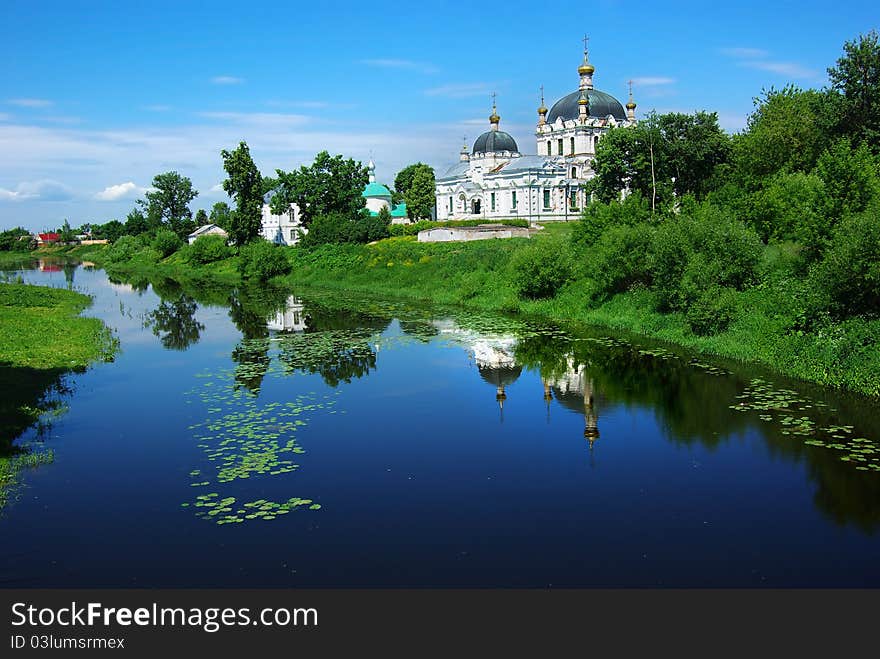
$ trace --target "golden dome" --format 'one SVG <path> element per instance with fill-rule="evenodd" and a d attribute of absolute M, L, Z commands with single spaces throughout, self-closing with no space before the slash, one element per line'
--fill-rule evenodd
<path fill-rule="evenodd" d="M 538 114 L 543 114 L 541 115 L 547 114 L 548 110 L 549 111 L 547 107 L 542 103 L 542 105 L 537 109 Z"/>
<path fill-rule="evenodd" d="M 637 106 L 635 102 L 631 100 L 624 106 L 628 109 L 635 109 Z"/>
<path fill-rule="evenodd" d="M 580 66 L 578 67 L 578 71 L 579 75 L 589 75 L 594 74 L 595 68 L 591 63 L 585 62 Z"/>
<path fill-rule="evenodd" d="M 490 123 L 494 124 L 500 122 L 500 117 L 494 109 L 493 110 L 493 111 L 489 118 Z"/>

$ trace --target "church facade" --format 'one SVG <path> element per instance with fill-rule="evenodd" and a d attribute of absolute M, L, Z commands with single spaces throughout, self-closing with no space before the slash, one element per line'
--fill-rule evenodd
<path fill-rule="evenodd" d="M 514 138 L 499 128 L 500 120 L 494 101 L 489 121 L 490 129 L 476 139 L 470 152 L 466 143 L 462 146 L 459 162 L 436 179 L 437 220 L 525 218 L 531 222 L 575 219 L 586 201 L 583 184 L 593 177 L 592 163 L 599 139 L 611 128 L 636 124 L 631 85 L 629 100 L 625 107 L 614 96 L 593 88 L 594 69 L 585 47 L 583 61 L 578 68 L 579 88 L 563 97 L 547 109 L 542 95 L 535 132 L 536 146 L 534 155 L 522 155 Z"/>

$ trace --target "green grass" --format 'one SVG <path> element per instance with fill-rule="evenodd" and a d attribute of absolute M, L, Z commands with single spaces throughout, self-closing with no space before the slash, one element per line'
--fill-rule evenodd
<path fill-rule="evenodd" d="M 77 315 L 90 304 L 90 297 L 75 292 L 21 284 L 0 284 L 0 327 L 4 328 L 0 336 L 0 365 L 41 369 L 68 368 L 82 368 L 99 358 L 105 357 L 113 352 L 113 342 L 109 332 L 100 320 Z"/>

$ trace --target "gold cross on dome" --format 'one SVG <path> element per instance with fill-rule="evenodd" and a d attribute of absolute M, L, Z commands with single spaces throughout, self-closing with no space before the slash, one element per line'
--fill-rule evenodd
<path fill-rule="evenodd" d="M 588 51 L 588 47 L 589 37 L 585 34 L 583 38 L 584 46 L 584 52 L 586 55 Z"/>

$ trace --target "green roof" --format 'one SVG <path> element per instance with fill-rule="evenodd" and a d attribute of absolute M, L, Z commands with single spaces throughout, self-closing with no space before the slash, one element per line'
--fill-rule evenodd
<path fill-rule="evenodd" d="M 366 185 L 362 193 L 362 197 L 390 197 L 391 193 L 387 187 L 378 183 L 373 182 Z"/>
<path fill-rule="evenodd" d="M 390 210 L 390 214 L 392 218 L 401 217 L 407 217 L 407 211 L 405 203 L 400 203 L 395 206 Z M 370 215 L 375 217 L 379 213 L 375 211 L 370 211 Z"/>

